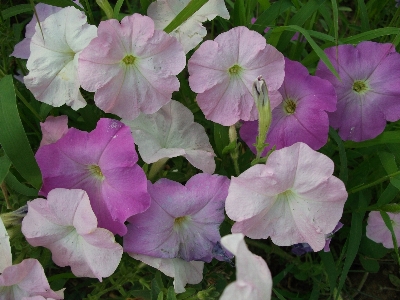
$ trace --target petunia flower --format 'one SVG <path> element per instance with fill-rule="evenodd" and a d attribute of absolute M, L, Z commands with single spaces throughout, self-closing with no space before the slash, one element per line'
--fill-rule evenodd
<path fill-rule="evenodd" d="M 56 292 L 51 289 L 42 267 L 38 260 L 34 259 L 24 259 L 21 263 L 7 267 L 0 276 L 0 298 L 10 300 L 19 300 L 25 297 L 41 296 L 54 299 L 64 299 L 63 292 L 61 291 Z"/>
<path fill-rule="evenodd" d="M 85 191 L 77 189 L 70 190 L 57 188 L 49 192 L 47 196 L 47 200 L 40 198 L 34 200 L 28 203 L 28 213 L 22 223 L 22 232 L 29 244 L 36 247 L 41 246 L 48 248 L 52 253 L 52 258 L 55 264 L 62 267 L 67 266 L 71 266 L 72 272 L 75 276 L 97 278 L 102 282 L 102 277 L 108 277 L 115 271 L 121 259 L 123 250 L 121 246 L 115 242 L 114 235 L 108 230 L 101 228 L 97 228 L 97 219 L 90 205 L 89 197 Z"/>
<path fill-rule="evenodd" d="M 251 253 L 248 249 L 244 240 L 243 234 L 238 233 L 222 237 L 221 242 L 227 249 L 235 255 L 236 267 L 236 281 L 228 285 L 223 292 L 219 300 L 232 300 L 230 299 L 245 300 L 249 299 L 256 300 L 267 300 L 271 299 L 272 287 L 272 277 L 269 269 L 265 261 L 260 257 Z"/>
<path fill-rule="evenodd" d="M 305 143 L 315 150 L 319 149 L 327 142 L 329 127 L 329 120 L 327 112 L 332 112 L 336 110 L 336 94 L 334 88 L 331 83 L 318 77 L 309 75 L 308 70 L 300 63 L 285 58 L 285 78 L 283 83 L 279 90 L 284 100 L 272 111 L 272 122 L 266 140 L 269 145 L 264 151 L 264 155 L 274 146 L 279 149 L 292 145 L 297 142 L 301 142 Z M 256 152 L 254 145 L 258 132 L 258 121 L 253 121 L 244 123 L 240 130 L 240 136 L 255 154 Z"/>
<path fill-rule="evenodd" d="M 396 121 L 400 119 L 400 55 L 392 44 L 388 43 L 384 44 L 366 41 L 355 46 L 351 45 L 342 45 L 325 49 L 326 54 L 340 76 L 340 80 L 335 77 L 322 61 L 319 62 L 316 72 L 317 76 L 329 80 L 335 87 L 338 99 L 337 110 L 329 114 L 330 126 L 339 130 L 338 133 L 343 140 L 352 140 L 358 142 L 374 138 L 383 132 L 387 121 Z"/>
<path fill-rule="evenodd" d="M 265 165 L 258 164 L 247 170 L 236 178 L 232 177 L 225 208 L 229 218 L 237 222 L 232 227 L 232 233 L 242 233 L 251 238 L 258 239 L 271 237 L 272 242 L 280 246 L 288 246 L 299 243 L 308 243 L 315 252 L 323 249 L 325 245 L 325 235 L 332 232 L 340 219 L 342 215 L 344 204 L 347 198 L 347 193 L 343 182 L 332 175 L 334 168 L 333 162 L 326 156 L 313 150 L 304 143 L 297 143 L 289 147 L 274 151 L 269 157 Z"/>
<path fill-rule="evenodd" d="M 124 252 L 139 254 L 161 258 L 180 258 L 186 261 L 201 260 L 209 263 L 214 256 L 213 251 L 214 246 L 220 239 L 219 227 L 224 219 L 224 205 L 228 189 L 229 179 L 223 176 L 200 173 L 190 178 L 184 186 L 177 182 L 167 179 L 161 179 L 154 184 L 148 183 L 148 190 L 152 199 L 152 204 L 147 211 L 129 218 L 128 232 L 124 237 Z"/>
<path fill-rule="evenodd" d="M 257 108 L 251 93 L 254 81 L 261 75 L 266 82 L 271 103 L 271 110 L 281 102 L 282 98 L 278 91 L 284 79 L 284 56 L 272 46 L 268 45 L 262 35 L 245 27 L 239 26 L 219 35 L 213 40 L 206 41 L 197 49 L 188 62 L 189 84 L 192 90 L 197 93 L 197 101 L 206 118 L 220 124 L 227 126 L 233 125 L 239 120 L 249 121 L 258 119 Z"/>
<path fill-rule="evenodd" d="M 96 35 L 96 27 L 88 24 L 84 13 L 73 7 L 66 7 L 46 18 L 41 24 L 42 32 L 37 23 L 36 31 L 31 40 L 30 47 L 31 53 L 27 62 L 27 67 L 29 71 L 28 75 L 24 77 L 24 81 L 28 89 L 32 92 L 36 99 L 56 107 L 66 104 L 70 106 L 75 110 L 84 107 L 86 103 L 79 90 L 80 84 L 77 71 L 79 54 Z"/>
<path fill-rule="evenodd" d="M 48 116 L 45 121 L 46 122 L 40 123 L 42 134 L 42 139 L 40 145 L 41 146 L 50 144 L 54 143 L 67 133 L 68 129 L 68 117 L 65 115 L 56 117 L 50 116 Z"/>
<path fill-rule="evenodd" d="M 190 163 L 204 172 L 212 174 L 215 169 L 214 152 L 204 128 L 199 124 L 194 122 L 194 117 L 192 112 L 182 104 L 172 99 L 168 104 L 164 105 L 160 110 L 153 114 L 149 115 L 142 114 L 133 121 L 128 121 L 122 120 L 126 125 L 130 126 L 135 142 L 138 146 L 141 157 L 147 163 L 153 163 L 163 158 L 169 157 L 184 156 Z"/>
<path fill-rule="evenodd" d="M 391 232 L 387 227 L 379 211 L 371 211 L 368 217 L 366 229 L 366 236 L 373 241 L 377 243 L 382 243 L 385 248 L 394 248 Z M 390 218 L 395 235 L 397 241 L 400 242 L 400 213 L 392 213 L 388 212 L 389 218 Z"/>
<path fill-rule="evenodd" d="M 217 15 L 225 19 L 231 18 L 223 0 L 210 0 L 184 22 L 169 34 L 179 39 L 178 40 L 183 46 L 185 53 L 187 53 L 198 45 L 203 39 L 206 36 L 207 32 L 206 28 L 201 24 L 208 20 L 213 20 Z M 153 19 L 155 24 L 156 29 L 162 30 L 187 6 L 190 0 L 159 0 L 150 4 L 147 12 L 149 17 Z"/>
<path fill-rule="evenodd" d="M 12 265 L 12 256 L 10 243 L 9 238 L 10 238 L 5 227 L 1 217 L 0 218 L 0 254 L 1 252 L 0 259 L 0 272 L 1 274 L 4 270 L 4 269 Z"/>
<path fill-rule="evenodd" d="M 133 14 L 122 19 L 121 23 L 114 19 L 101 22 L 98 28 L 98 37 L 92 40 L 88 47 L 81 54 L 79 60 L 79 76 L 83 88 L 89 91 L 96 92 L 94 100 L 97 106 L 106 112 L 113 113 L 125 119 L 133 120 L 141 113 L 150 114 L 154 113 L 171 100 L 172 92 L 179 90 L 179 82 L 176 75 L 182 71 L 186 63 L 185 54 L 179 42 L 174 38 L 162 31 L 154 29 L 154 21 L 148 17 L 137 14 Z"/>
<path fill-rule="evenodd" d="M 197 284 L 201 282 L 203 278 L 203 274 L 204 262 L 200 261 L 189 261 L 189 262 L 179 258 L 157 258 L 149 256 L 131 253 L 127 253 L 132 257 L 145 263 L 159 270 L 166 275 L 170 277 L 174 278 L 174 291 L 177 293 L 182 293 L 186 291 L 185 287 L 187 283 L 192 284 Z"/>
<path fill-rule="evenodd" d="M 137 164 L 138 157 L 134 147 L 134 142 L 129 127 L 116 120 L 108 119 L 100 119 L 96 128 L 90 133 L 80 131 L 71 127 L 66 134 L 55 143 L 40 147 L 35 156 L 43 176 L 43 185 L 39 194 L 45 196 L 54 188 L 84 189 L 88 194 L 92 208 L 97 218 L 100 227 L 108 229 L 115 234 L 124 235 L 127 229 L 124 223 L 130 216 L 144 211 L 150 206 L 150 197 L 147 191 L 146 177 L 142 169 Z"/>

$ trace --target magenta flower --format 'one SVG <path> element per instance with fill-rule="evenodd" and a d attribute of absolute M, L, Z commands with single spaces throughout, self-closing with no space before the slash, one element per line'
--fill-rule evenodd
<path fill-rule="evenodd" d="M 189 60 L 188 65 L 189 75 L 189 83 L 192 90 L 197 93 L 197 101 L 206 118 L 222 125 L 229 126 L 234 124 L 241 119 L 246 121 L 255 120 L 259 117 L 256 105 L 251 93 L 254 81 L 261 75 L 267 83 L 272 109 L 280 103 L 282 98 L 278 91 L 284 79 L 284 56 L 272 46 L 266 44 L 265 38 L 256 32 L 243 27 L 237 27 L 217 36 L 214 41 L 209 40 L 204 42 L 196 51 Z"/>
<path fill-rule="evenodd" d="M 229 179 L 223 176 L 202 173 L 193 176 L 184 186 L 177 182 L 166 179 L 161 179 L 154 184 L 149 183 L 148 188 L 152 201 L 150 208 L 145 212 L 129 218 L 128 232 L 124 238 L 124 251 L 127 252 L 161 258 L 181 258 L 187 261 L 198 260 L 210 262 L 214 255 L 212 251 L 214 246 L 220 239 L 219 227 L 224 219 L 224 205 L 228 189 Z"/>
<path fill-rule="evenodd" d="M 124 235 L 127 229 L 124 223 L 130 216 L 144 211 L 150 206 L 150 197 L 147 192 L 147 186 L 146 177 L 143 171 L 136 163 L 138 159 L 130 129 L 119 121 L 108 119 L 100 119 L 96 128 L 90 133 L 80 131 L 71 127 L 66 134 L 55 143 L 40 147 L 36 154 L 36 159 L 41 170 L 43 178 L 43 185 L 39 194 L 45 196 L 54 188 L 82 189 L 88 193 L 92 208 L 97 218 L 100 227 L 108 229 L 115 234 Z"/>
<path fill-rule="evenodd" d="M 40 198 L 34 200 L 28 203 L 28 213 L 22 223 L 22 232 L 29 244 L 36 247 L 41 246 L 51 249 L 53 262 L 61 267 L 70 266 L 73 274 L 79 277 L 85 277 L 98 278 L 101 282 L 103 277 L 108 277 L 115 271 L 121 259 L 123 250 L 121 246 L 115 242 L 114 235 L 108 230 L 101 228 L 97 228 L 97 219 L 90 205 L 89 197 L 85 191 L 76 189 L 73 190 L 57 188 L 50 191 L 47 200 Z"/>
<path fill-rule="evenodd" d="M 387 121 L 396 121 L 400 119 L 400 55 L 392 44 L 382 44 L 366 41 L 355 46 L 349 45 L 341 45 L 324 50 L 340 76 L 341 80 L 337 79 L 328 69 L 324 63 L 320 61 L 317 68 L 316 75 L 330 81 L 335 87 L 338 99 L 337 110 L 329 114 L 330 126 L 339 130 L 339 135 L 344 140 L 362 141 L 374 138 L 383 132 Z"/>
<path fill-rule="evenodd" d="M 247 170 L 238 177 L 232 177 L 225 208 L 229 218 L 237 222 L 232 227 L 232 233 L 242 233 L 251 238 L 258 239 L 271 237 L 272 241 L 279 246 L 288 246 L 299 243 L 308 243 L 316 251 L 322 250 L 325 245 L 325 235 L 332 232 L 342 216 L 343 208 L 347 195 L 343 182 L 333 176 L 334 164 L 328 157 L 313 150 L 304 143 L 297 143 L 289 147 L 274 151 L 269 157 L 265 165 L 258 164 Z"/>
<path fill-rule="evenodd" d="M 54 299 L 64 299 L 62 291 L 54 292 L 56 291 L 51 290 L 50 286 L 46 277 L 42 265 L 35 259 L 24 259 L 21 263 L 7 267 L 0 276 L 0 299 L 13 300 L 19 300 L 25 297 L 42 296 L 47 298 L 48 297 Z"/>
<path fill-rule="evenodd" d="M 382 243 L 385 248 L 394 248 L 391 232 L 387 227 L 379 211 L 371 211 L 368 217 L 366 229 L 366 236 L 370 239 L 377 243 Z M 398 244 L 400 241 L 400 213 L 390 213 L 388 212 L 392 225 Z"/>
<path fill-rule="evenodd" d="M 45 121 L 46 122 L 40 123 L 42 134 L 42 139 L 40 145 L 41 146 L 50 144 L 54 143 L 67 133 L 68 129 L 68 117 L 65 115 L 56 117 L 50 116 L 48 116 Z"/>
<path fill-rule="evenodd" d="M 228 285 L 225 289 L 220 298 L 220 300 L 229 300 L 233 299 L 244 300 L 250 299 L 255 300 L 267 300 L 271 299 L 272 287 L 272 277 L 269 269 L 265 261 L 260 257 L 251 253 L 248 249 L 244 240 L 243 234 L 238 233 L 225 236 L 221 239 L 221 243 L 236 256 L 236 281 Z"/>
<path fill-rule="evenodd" d="M 332 112 L 336 110 L 336 94 L 334 88 L 331 83 L 318 77 L 309 75 L 308 71 L 301 63 L 285 59 L 285 78 L 283 83 L 279 90 L 284 100 L 272 111 L 272 122 L 266 140 L 269 145 L 264 152 L 264 156 L 275 144 L 277 150 L 292 145 L 297 142 L 301 142 L 305 143 L 315 150 L 319 149 L 327 142 L 329 127 L 329 121 L 327 112 Z M 256 137 L 258 133 L 258 121 L 244 123 L 240 130 L 240 136 L 255 154 L 256 150 L 253 145 L 256 141 Z"/>
<path fill-rule="evenodd" d="M 79 75 L 83 89 L 94 92 L 96 105 L 106 112 L 114 113 L 122 118 L 131 120 L 136 118 L 141 113 L 150 114 L 155 112 L 171 100 L 172 92 L 179 90 L 179 82 L 175 75 L 181 72 L 185 66 L 186 62 L 185 54 L 179 42 L 173 37 L 160 30 L 154 30 L 154 21 L 148 17 L 137 14 L 133 14 L 122 19 L 121 23 L 114 19 L 101 22 L 98 28 L 98 37 L 92 40 L 88 47 L 82 52 L 79 58 Z"/>

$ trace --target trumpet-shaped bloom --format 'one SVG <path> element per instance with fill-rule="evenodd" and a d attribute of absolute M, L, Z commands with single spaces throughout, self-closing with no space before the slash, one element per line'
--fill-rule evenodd
<path fill-rule="evenodd" d="M 189 75 L 189 83 L 192 90 L 197 93 L 197 101 L 206 118 L 220 124 L 227 126 L 233 125 L 239 120 L 249 121 L 258 119 L 258 113 L 256 105 L 251 93 L 254 81 L 261 75 L 266 82 L 269 94 L 272 109 L 280 103 L 282 98 L 278 91 L 284 79 L 284 56 L 272 46 L 266 44 L 265 38 L 261 35 L 244 27 L 237 27 L 217 36 L 213 41 L 209 40 L 204 42 L 196 51 L 189 60 L 188 65 Z"/>
<path fill-rule="evenodd" d="M 55 143 L 40 147 L 35 156 L 43 176 L 43 185 L 40 191 L 41 195 L 45 196 L 54 188 L 84 189 L 88 194 L 92 208 L 97 218 L 100 227 L 105 228 L 120 235 L 124 235 L 127 229 L 124 223 L 130 216 L 144 211 L 150 206 L 150 197 L 147 191 L 146 177 L 143 171 L 136 163 L 138 159 L 130 129 L 119 121 L 108 119 L 100 119 L 96 128 L 90 133 L 80 131 L 71 127 L 66 134 Z"/>
<path fill-rule="evenodd" d="M 103 277 L 108 277 L 115 271 L 121 259 L 123 250 L 121 246 L 115 242 L 114 235 L 108 230 L 101 228 L 97 228 L 97 219 L 90 205 L 89 197 L 85 191 L 76 189 L 75 190 L 61 189 L 57 188 L 49 192 L 47 200 L 40 198 L 34 200 L 28 203 L 28 213 L 22 223 L 22 232 L 29 243 L 34 246 L 42 246 L 48 248 L 52 253 L 52 260 L 60 267 L 71 266 L 72 273 L 77 276 L 97 278 L 101 281 Z"/>
<path fill-rule="evenodd" d="M 41 123 L 40 123 L 42 134 L 42 139 L 40 145 L 41 146 L 50 144 L 54 143 L 67 133 L 68 129 L 68 117 L 65 115 L 56 117 L 50 116 L 46 118 L 45 122 Z"/>
<path fill-rule="evenodd" d="M 19 300 L 25 297 L 42 296 L 47 298 L 48 297 L 54 299 L 64 299 L 62 291 L 56 292 L 51 289 L 41 264 L 35 259 L 24 259 L 21 263 L 7 267 L 0 276 L 0 299 L 9 300 Z"/>
<path fill-rule="evenodd" d="M 371 211 L 368 217 L 366 229 L 366 236 L 370 239 L 377 243 L 382 243 L 384 247 L 389 248 L 394 248 L 391 232 L 387 227 L 379 211 Z M 400 243 L 400 213 L 388 213 L 398 244 Z"/>
<path fill-rule="evenodd" d="M 194 117 L 191 111 L 182 104 L 177 101 L 172 100 L 155 113 L 150 115 L 141 114 L 139 117 L 132 121 L 122 121 L 130 127 L 135 141 L 139 148 L 139 152 L 143 160 L 147 163 L 153 163 L 163 158 L 168 157 L 184 156 L 190 163 L 204 172 L 212 174 L 215 171 L 214 152 L 204 128 L 199 124 L 194 122 Z"/>
<path fill-rule="evenodd" d="M 198 45 L 203 39 L 206 36 L 207 32 L 206 28 L 201 24 L 207 20 L 212 20 L 217 16 L 221 16 L 222 18 L 229 19 L 229 13 L 223 0 L 210 0 L 205 4 L 189 18 L 169 34 L 176 37 L 183 46 L 185 53 L 187 53 Z M 154 20 L 156 30 L 157 29 L 162 30 L 186 7 L 190 0 L 158 0 L 158 1 L 151 3 L 148 9 L 148 16 Z"/>
<path fill-rule="evenodd" d="M 283 83 L 279 90 L 284 100 L 272 111 L 272 122 L 266 140 L 269 145 L 265 150 L 264 155 L 275 145 L 277 150 L 292 145 L 297 142 L 301 142 L 305 143 L 315 150 L 319 149 L 327 142 L 329 127 L 329 120 L 327 112 L 332 112 L 336 110 L 336 94 L 334 88 L 331 83 L 318 77 L 309 75 L 308 70 L 300 63 L 285 58 L 285 78 Z M 255 154 L 256 150 L 253 145 L 256 141 L 256 137 L 258 133 L 258 121 L 244 123 L 240 130 L 240 136 Z"/>
<path fill-rule="evenodd" d="M 224 205 L 228 189 L 229 179 L 223 176 L 200 173 L 190 178 L 184 186 L 177 182 L 162 178 L 153 185 L 149 182 L 148 189 L 152 199 L 152 204 L 147 211 L 129 218 L 128 232 L 124 238 L 124 252 L 140 254 L 161 258 L 181 258 L 187 261 L 198 260 L 210 262 L 214 256 L 213 251 L 214 246 L 220 239 L 219 227 L 224 219 Z"/>
<path fill-rule="evenodd" d="M 204 262 L 200 261 L 190 261 L 188 262 L 182 259 L 178 258 L 174 258 L 170 259 L 166 258 L 157 258 L 149 256 L 136 254 L 132 253 L 127 253 L 132 257 L 145 263 L 159 270 L 168 276 L 174 278 L 174 282 L 173 282 L 175 293 L 182 293 L 186 291 L 185 287 L 187 283 L 192 284 L 197 284 L 201 282 L 203 278 L 203 274 Z"/>
<path fill-rule="evenodd" d="M 2 273 L 4 269 L 12 265 L 12 256 L 10 243 L 9 238 L 9 236 L 1 218 L 0 216 L 0 254 L 1 252 L 0 261 L 0 273 Z"/>
<path fill-rule="evenodd" d="M 387 121 L 396 121 L 400 119 L 400 55 L 392 44 L 382 44 L 366 41 L 355 46 L 351 45 L 342 45 L 325 49 L 325 52 L 340 76 L 340 80 L 335 77 L 321 60 L 318 65 L 316 75 L 330 81 L 336 89 L 338 100 L 336 112 L 328 113 L 331 127 L 339 130 L 338 133 L 343 140 L 363 141 L 374 138 L 383 132 Z"/>
<path fill-rule="evenodd" d="M 182 71 L 186 63 L 185 54 L 179 42 L 174 38 L 162 31 L 154 29 L 154 23 L 151 18 L 137 14 L 133 14 L 122 19 L 121 23 L 114 19 L 101 22 L 98 28 L 98 37 L 92 40 L 88 47 L 82 52 L 79 58 L 79 75 L 83 89 L 94 92 L 96 105 L 106 112 L 114 113 L 122 118 L 131 120 L 136 118 L 140 113 L 151 114 L 155 112 L 171 100 L 172 92 L 179 90 L 179 82 L 176 75 Z"/>
<path fill-rule="evenodd" d="M 226 202 L 226 213 L 232 220 L 237 221 L 232 228 L 233 233 L 240 232 L 251 238 L 257 239 L 270 237 L 274 243 L 280 246 L 288 246 L 299 243 L 308 243 L 316 251 L 322 250 L 325 245 L 325 235 L 332 232 L 342 216 L 343 208 L 347 195 L 343 182 L 333 176 L 334 164 L 328 157 L 313 150 L 304 143 L 297 143 L 289 147 L 274 151 L 269 157 L 265 165 L 255 165 L 236 178 L 232 177 Z"/>
<path fill-rule="evenodd" d="M 89 43 L 96 35 L 96 27 L 92 25 L 87 24 L 86 15 L 74 7 L 66 7 L 46 18 L 41 24 L 42 32 L 37 23 L 36 31 L 31 40 L 30 45 L 30 49 L 31 53 L 27 63 L 29 74 L 23 78 L 28 89 L 32 92 L 36 99 L 56 107 L 66 104 L 70 106 L 75 110 L 84 107 L 86 103 L 79 90 L 80 84 L 77 71 L 79 54 Z"/>
<path fill-rule="evenodd" d="M 220 298 L 222 300 L 232 300 L 230 299 L 245 300 L 249 299 L 258 300 L 267 300 L 271 299 L 272 285 L 272 277 L 266 262 L 260 257 L 251 253 L 248 249 L 244 240 L 244 235 L 239 233 L 222 237 L 221 242 L 227 249 L 235 255 L 236 267 L 236 281 L 228 285 L 225 289 Z"/>

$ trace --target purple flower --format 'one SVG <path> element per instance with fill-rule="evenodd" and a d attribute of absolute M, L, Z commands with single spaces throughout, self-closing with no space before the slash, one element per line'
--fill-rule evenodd
<path fill-rule="evenodd" d="M 336 94 L 334 88 L 330 82 L 317 77 L 309 75 L 308 70 L 300 63 L 285 58 L 285 78 L 283 84 L 279 90 L 284 100 L 272 111 L 272 122 L 266 140 L 269 145 L 264 152 L 264 156 L 274 145 L 279 149 L 290 146 L 297 142 L 301 142 L 305 143 L 315 150 L 319 149 L 327 142 L 329 127 L 329 121 L 327 112 L 332 112 L 336 110 Z M 255 143 L 258 129 L 258 121 L 253 121 L 244 123 L 240 130 L 240 136 L 255 154 L 256 150 L 253 144 Z"/>
<path fill-rule="evenodd" d="M 150 197 L 147 192 L 147 186 L 146 177 L 142 169 L 136 163 L 138 159 L 133 140 L 129 127 L 116 120 L 108 119 L 100 119 L 95 130 L 89 133 L 70 128 L 67 133 L 56 142 L 52 144 L 40 147 L 35 156 L 43 176 L 43 185 L 40 191 L 41 195 L 46 196 L 53 188 L 83 189 L 88 193 L 92 208 L 98 220 L 98 226 L 110 230 L 115 234 L 124 235 L 127 229 L 124 223 L 130 216 L 144 211 L 150 206 Z"/>
<path fill-rule="evenodd" d="M 293 245 L 292 248 L 291 252 L 296 255 L 299 256 L 304 255 L 304 254 L 309 252 L 313 252 L 313 250 L 309 244 L 307 243 L 298 243 Z"/>
<path fill-rule="evenodd" d="M 162 258 L 181 258 L 187 261 L 198 260 L 210 262 L 214 256 L 213 251 L 215 245 L 220 239 L 219 227 L 224 219 L 224 206 L 229 184 L 229 179 L 223 176 L 202 173 L 194 176 L 184 186 L 177 182 L 166 179 L 162 179 L 153 184 L 149 182 L 148 188 L 152 201 L 150 208 L 145 212 L 129 218 L 128 232 L 124 238 L 124 251 L 127 252 Z"/>
<path fill-rule="evenodd" d="M 343 140 L 352 140 L 358 142 L 374 138 L 383 132 L 387 121 L 396 121 L 400 119 L 400 54 L 396 52 L 395 47 L 389 43 L 383 44 L 366 41 L 355 46 L 349 45 L 341 45 L 324 50 L 340 76 L 340 80 L 335 77 L 321 60 L 318 65 L 316 75 L 330 81 L 335 87 L 338 99 L 337 110 L 329 114 L 330 126 L 339 130 L 338 133 Z"/>

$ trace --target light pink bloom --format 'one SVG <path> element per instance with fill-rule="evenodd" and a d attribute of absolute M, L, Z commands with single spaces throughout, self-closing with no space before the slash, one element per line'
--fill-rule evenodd
<path fill-rule="evenodd" d="M 186 60 L 182 47 L 178 41 L 164 32 L 154 29 L 154 21 L 148 17 L 137 14 L 133 14 L 122 19 L 121 23 L 114 19 L 101 22 L 98 29 L 98 37 L 92 40 L 88 47 L 81 54 L 79 60 L 79 75 L 83 89 L 94 92 L 96 105 L 106 112 L 113 113 L 125 119 L 134 120 L 140 113 L 151 114 L 155 112 L 171 100 L 172 92 L 179 90 L 179 82 L 175 75 L 181 72 L 185 66 Z"/>
<path fill-rule="evenodd" d="M 42 296 L 47 298 L 47 297 L 55 299 L 64 299 L 62 292 L 55 292 L 51 289 L 46 277 L 42 265 L 35 259 L 24 259 L 21 263 L 7 267 L 0 276 L 0 300 L 20 300 L 24 297 Z"/>
<path fill-rule="evenodd" d="M 57 188 L 83 189 L 88 193 L 92 208 L 96 215 L 100 227 L 104 228 L 123 236 L 127 230 L 124 223 L 130 216 L 145 211 L 150 205 L 150 197 L 147 191 L 147 180 L 144 172 L 137 163 L 138 158 L 131 133 L 129 127 L 116 120 L 103 118 L 99 120 L 95 129 L 89 133 L 71 127 L 66 134 L 55 143 L 40 147 L 35 156 L 43 176 L 43 185 L 40 191 L 40 195 L 46 196 L 52 189 Z"/>
<path fill-rule="evenodd" d="M 159 270 L 168 276 L 174 278 L 174 289 L 176 293 L 182 293 L 186 291 L 185 287 L 187 283 L 192 284 L 197 284 L 201 282 L 203 278 L 203 274 L 204 262 L 200 261 L 192 261 L 188 262 L 182 259 L 178 258 L 167 259 L 165 258 L 157 258 L 149 256 L 136 254 L 132 253 L 127 253 L 132 257 L 145 263 Z"/>
<path fill-rule="evenodd" d="M 371 211 L 368 217 L 366 229 L 366 236 L 370 239 L 377 243 L 382 243 L 384 247 L 389 248 L 394 248 L 391 232 L 387 227 L 379 211 Z M 398 244 L 400 243 L 400 213 L 390 213 L 388 212 L 392 225 Z"/>
<path fill-rule="evenodd" d="M 28 89 L 32 92 L 36 99 L 56 107 L 66 104 L 70 106 L 75 110 L 84 107 L 86 103 L 79 90 L 80 86 L 77 70 L 79 53 L 96 35 L 96 27 L 88 24 L 84 13 L 73 7 L 66 7 L 46 18 L 41 24 L 42 28 L 42 33 L 37 23 L 35 33 L 32 38 L 30 45 L 31 54 L 28 59 L 27 66 L 29 74 L 23 78 Z"/>
<path fill-rule="evenodd" d="M 2 273 L 4 269 L 12 265 L 12 256 L 10 243 L 9 238 L 9 236 L 2 220 L 0 216 L 0 269 L 0 273 Z"/>
<path fill-rule="evenodd" d="M 68 117 L 65 115 L 56 117 L 50 116 L 48 116 L 45 121 L 46 122 L 40 123 L 40 124 L 42 132 L 42 139 L 40 145 L 41 146 L 50 144 L 54 143 L 67 133 L 68 129 Z"/>
<path fill-rule="evenodd" d="M 185 53 L 187 53 L 198 45 L 203 39 L 206 36 L 207 32 L 206 28 L 201 24 L 208 20 L 213 20 L 217 15 L 225 19 L 229 19 L 229 13 L 223 0 L 210 0 L 184 22 L 169 34 L 179 39 L 178 40 L 183 46 Z M 148 16 L 154 20 L 156 30 L 157 29 L 162 30 L 186 7 L 190 0 L 159 0 L 155 2 L 152 2 L 148 8 Z"/>
<path fill-rule="evenodd" d="M 258 113 L 256 105 L 251 93 L 254 81 L 261 75 L 266 82 L 271 103 L 271 109 L 275 108 L 283 99 L 278 91 L 284 79 L 284 56 L 272 46 L 266 44 L 265 38 L 258 33 L 241 26 L 232 29 L 219 35 L 213 40 L 205 41 L 196 51 L 189 60 L 188 65 L 189 75 L 189 83 L 192 90 L 197 93 L 197 101 L 206 118 L 220 124 L 227 126 L 233 125 L 239 120 L 249 121 L 258 119 Z"/>
<path fill-rule="evenodd" d="M 28 213 L 22 223 L 22 232 L 28 242 L 33 246 L 42 246 L 50 249 L 54 263 L 62 267 L 67 266 L 71 266 L 72 273 L 76 276 L 98 278 L 101 282 L 103 277 L 108 277 L 115 271 L 121 259 L 123 250 L 121 246 L 115 242 L 114 235 L 108 230 L 101 228 L 97 228 L 97 219 L 90 205 L 89 197 L 86 192 L 82 190 L 54 189 L 48 193 L 47 200 L 40 198 L 34 200 L 28 203 Z"/>
<path fill-rule="evenodd" d="M 257 239 L 270 237 L 274 243 L 280 246 L 287 246 L 299 243 L 308 243 L 316 251 L 322 250 L 325 245 L 325 234 L 331 233 L 341 218 L 344 204 L 347 198 L 347 193 L 343 182 L 332 175 L 334 168 L 333 162 L 326 156 L 313 150 L 304 143 L 297 143 L 293 145 L 273 152 L 265 165 L 259 164 L 252 167 L 236 178 L 232 177 L 225 206 L 227 214 L 232 220 L 237 221 L 232 228 L 233 233 L 240 232 L 251 238 Z"/>
<path fill-rule="evenodd" d="M 343 140 L 352 140 L 358 142 L 374 138 L 383 132 L 387 120 L 392 122 L 400 120 L 400 54 L 396 52 L 394 45 L 389 43 L 384 44 L 368 41 L 364 41 L 356 46 L 350 45 L 340 45 L 336 47 L 331 47 L 324 50 L 339 75 L 341 80 L 337 79 L 321 60 L 317 66 L 316 75 L 330 81 L 335 88 L 338 100 L 336 112 L 328 113 L 330 124 L 333 128 L 338 129 L 338 133 Z"/>
<path fill-rule="evenodd" d="M 235 255 L 236 269 L 236 281 L 228 285 L 225 289 L 220 298 L 220 300 L 229 300 L 233 299 L 240 300 L 246 300 L 250 299 L 255 300 L 267 300 L 271 299 L 272 285 L 272 277 L 266 262 L 260 257 L 251 253 L 248 249 L 244 240 L 244 235 L 239 233 L 237 234 L 233 234 L 222 237 L 221 241 L 222 245 Z"/>
<path fill-rule="evenodd" d="M 163 158 L 169 157 L 184 156 L 194 166 L 200 169 L 204 172 L 212 174 L 215 169 L 214 152 L 204 128 L 199 124 L 194 122 L 194 117 L 192 112 L 182 104 L 177 101 L 173 100 L 154 113 L 150 115 L 141 114 L 139 117 L 132 121 L 121 120 L 130 127 L 135 141 L 139 148 L 139 152 L 143 160 L 147 163 L 153 163 Z"/>

